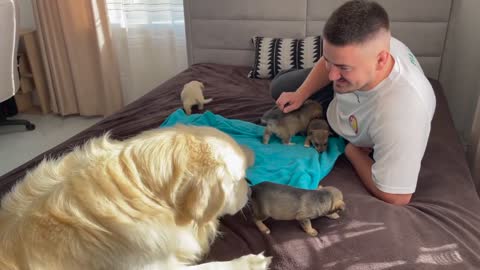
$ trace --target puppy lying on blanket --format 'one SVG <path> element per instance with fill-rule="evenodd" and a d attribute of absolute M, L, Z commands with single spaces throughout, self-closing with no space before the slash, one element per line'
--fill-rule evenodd
<path fill-rule="evenodd" d="M 266 125 L 263 137 L 263 143 L 268 144 L 272 133 L 279 137 L 284 144 L 290 144 L 291 137 L 300 132 L 305 132 L 311 120 L 322 116 L 322 107 L 320 103 L 312 100 L 308 100 L 299 109 L 289 113 L 283 113 L 279 108 L 275 107 L 265 113 L 261 118 L 261 122 Z"/>
<path fill-rule="evenodd" d="M 338 212 L 345 210 L 342 192 L 334 187 L 321 187 L 317 190 L 309 190 L 299 189 L 284 185 L 268 182 L 263 182 L 252 187 L 251 202 L 255 223 L 261 232 L 269 235 L 270 229 L 262 222 L 270 217 L 276 220 L 298 220 L 305 231 L 311 236 L 315 236 L 319 233 L 311 226 L 311 219 L 324 216 L 334 219 L 339 218 Z"/>
<path fill-rule="evenodd" d="M 83 146 L 55 160 L 45 160 L 33 170 L 3 198 L 0 211 L 0 270 L 34 269 L 39 270 L 58 270 L 111 269 L 120 270 L 173 269 L 251 269 L 256 270 L 267 269 L 271 259 L 260 254 L 244 256 L 232 261 L 209 263 L 189 266 L 199 260 L 205 254 L 216 235 L 220 216 L 238 212 L 248 201 L 248 186 L 244 178 L 247 167 L 253 164 L 252 155 L 224 133 L 210 127 L 176 126 L 171 128 L 157 129 L 145 132 L 124 141 L 112 140 L 108 135 L 90 140 Z"/>
<path fill-rule="evenodd" d="M 181 98 L 186 115 L 190 115 L 192 106 L 197 105 L 199 110 L 203 110 L 204 105 L 212 101 L 214 99 L 205 99 L 203 95 L 203 91 L 204 87 L 203 83 L 196 81 L 192 81 L 186 84 L 185 84 L 183 89 L 181 93 Z"/>

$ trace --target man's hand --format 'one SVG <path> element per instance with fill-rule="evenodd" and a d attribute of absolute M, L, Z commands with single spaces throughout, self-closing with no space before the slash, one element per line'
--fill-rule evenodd
<path fill-rule="evenodd" d="M 276 102 L 277 105 L 279 109 L 285 113 L 288 113 L 297 109 L 300 108 L 305 101 L 307 99 L 299 92 L 283 92 L 279 97 Z"/>
<path fill-rule="evenodd" d="M 359 147 L 352 144 L 348 143 L 345 148 L 345 154 L 347 158 L 351 163 L 363 184 L 369 192 L 379 199 L 391 204 L 400 205 L 405 205 L 409 203 L 412 196 L 412 194 L 396 194 L 388 193 L 384 192 L 377 188 L 377 187 L 373 180 L 372 172 L 371 172 L 374 161 L 368 156 L 371 151 L 370 148 Z"/>

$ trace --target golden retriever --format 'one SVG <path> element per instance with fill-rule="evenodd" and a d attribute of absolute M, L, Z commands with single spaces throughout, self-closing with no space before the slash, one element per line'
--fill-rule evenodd
<path fill-rule="evenodd" d="M 185 269 L 267 269 L 271 259 L 260 254 L 244 256 L 228 262 L 213 262 L 195 265 L 207 251 L 216 234 L 220 215 L 237 213 L 247 203 L 249 188 L 244 178 L 247 167 L 253 164 L 253 154 L 239 145 L 230 137 L 212 127 L 178 126 L 147 131 L 124 141 L 113 140 L 107 135 L 92 139 L 84 145 L 55 160 L 45 160 L 16 185 L 14 189 L 3 198 L 0 213 L 0 270 L 65 270 L 106 269 L 110 270 Z"/>

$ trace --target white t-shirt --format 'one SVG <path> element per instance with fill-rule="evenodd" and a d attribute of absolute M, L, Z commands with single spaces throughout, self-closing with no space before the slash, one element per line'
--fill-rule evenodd
<path fill-rule="evenodd" d="M 327 109 L 327 118 L 333 130 L 356 146 L 367 147 L 373 147 L 375 161 L 372 167 L 373 180 L 379 190 L 387 193 L 402 194 L 409 194 L 415 191 L 420 168 L 430 131 L 431 122 L 435 109 L 436 101 L 433 89 L 413 53 L 399 40 L 392 38 L 390 52 L 394 59 L 395 63 L 390 75 L 374 88 L 367 91 L 356 91 L 352 93 L 342 94 L 337 93 Z"/>

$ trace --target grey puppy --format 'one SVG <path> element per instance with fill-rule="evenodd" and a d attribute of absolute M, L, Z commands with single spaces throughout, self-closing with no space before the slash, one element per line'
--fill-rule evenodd
<path fill-rule="evenodd" d="M 275 107 L 268 111 L 262 116 L 261 121 L 262 123 L 266 124 L 265 130 L 263 136 L 263 143 L 267 145 L 272 134 L 274 134 L 280 138 L 284 144 L 290 144 L 291 137 L 300 132 L 306 132 L 309 123 L 312 119 L 321 117 L 323 112 L 321 104 L 312 100 L 307 100 L 299 109 L 289 113 L 283 113 L 279 108 Z"/>
<path fill-rule="evenodd" d="M 323 152 L 327 150 L 328 142 L 328 138 L 330 134 L 330 129 L 328 124 L 326 120 L 322 119 L 314 119 L 310 121 L 308 126 L 307 133 L 304 144 L 305 147 L 309 147 L 312 145 L 319 153 Z"/>
<path fill-rule="evenodd" d="M 343 195 L 341 191 L 334 187 L 321 187 L 317 190 L 308 190 L 295 188 L 285 185 L 268 182 L 263 182 L 252 187 L 251 202 L 255 223 L 261 232 L 269 235 L 270 229 L 262 222 L 270 217 L 276 220 L 298 220 L 305 231 L 311 236 L 315 236 L 319 233 L 311 226 L 311 219 L 313 219 L 324 216 L 334 219 L 339 218 L 338 212 L 345 210 L 345 203 L 343 200 Z"/>

